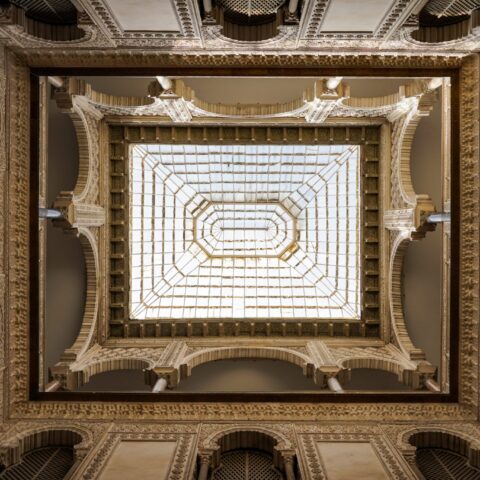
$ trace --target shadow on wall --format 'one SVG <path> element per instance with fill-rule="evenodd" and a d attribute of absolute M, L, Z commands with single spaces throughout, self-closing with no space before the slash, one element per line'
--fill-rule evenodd
<path fill-rule="evenodd" d="M 265 392 L 305 390 L 317 390 L 321 389 L 312 380 L 304 376 L 300 367 L 287 362 L 277 360 L 253 359 L 239 359 L 237 360 L 224 360 L 206 363 L 194 368 L 190 377 L 181 381 L 175 390 L 183 392 L 191 391 L 200 392 L 261 392 Z"/>
<path fill-rule="evenodd" d="M 78 239 L 73 235 L 65 234 L 61 229 L 53 227 L 49 222 L 47 230 L 46 300 L 45 363 L 47 367 L 53 366 L 60 358 L 65 349 L 71 346 L 75 340 L 82 322 L 85 299 L 86 280 L 84 256 Z M 72 122 L 68 116 L 60 112 L 52 99 L 49 104 L 48 174 L 48 200 L 47 205 L 51 206 L 60 191 L 68 191 L 74 188 L 78 171 L 78 151 L 76 138 Z"/>
<path fill-rule="evenodd" d="M 437 367 L 440 363 L 441 338 L 442 244 L 442 225 L 437 225 L 436 231 L 427 233 L 424 239 L 410 244 L 407 250 L 404 261 L 404 314 L 408 330 L 414 344 L 425 351 L 427 359 Z M 438 211 L 442 209 L 442 198 L 441 189 L 442 183 L 441 160 L 441 103 L 437 101 L 431 114 L 420 121 L 412 146 L 411 165 L 412 178 L 414 189 L 417 193 L 426 193 L 430 195 Z"/>
<path fill-rule="evenodd" d="M 269 392 L 315 390 L 321 390 L 312 380 L 305 377 L 300 367 L 286 362 L 276 360 L 250 359 L 239 359 L 237 360 L 224 360 L 205 363 L 194 368 L 190 377 L 181 381 L 173 391 L 182 392 Z M 128 391 L 133 392 L 150 392 L 152 387 L 144 384 L 144 373 L 140 370 L 116 370 L 95 375 L 91 377 L 90 381 L 77 390 L 81 391 L 112 392 Z"/>
<path fill-rule="evenodd" d="M 399 381 L 397 376 L 393 373 L 382 370 L 361 368 L 351 370 L 351 378 L 349 382 L 344 384 L 343 386 L 345 390 L 354 391 L 374 391 L 378 390 L 393 391 L 411 391 L 410 388 Z"/>

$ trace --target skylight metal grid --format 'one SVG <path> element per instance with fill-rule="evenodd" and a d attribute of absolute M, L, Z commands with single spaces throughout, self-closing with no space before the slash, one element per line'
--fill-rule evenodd
<path fill-rule="evenodd" d="M 270 319 L 274 320 L 311 319 L 360 319 L 360 204 L 359 147 L 349 145 L 219 145 L 133 144 L 130 153 L 130 319 Z"/>

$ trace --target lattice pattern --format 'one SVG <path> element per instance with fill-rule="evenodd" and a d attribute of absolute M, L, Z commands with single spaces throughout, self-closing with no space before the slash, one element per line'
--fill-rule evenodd
<path fill-rule="evenodd" d="M 270 318 L 275 319 L 356 319 L 360 318 L 359 197 L 359 147 L 340 145 L 175 145 L 141 144 L 132 146 L 130 161 L 130 317 L 136 319 Z"/>
<path fill-rule="evenodd" d="M 12 0 L 12 3 L 24 9 L 28 16 L 37 20 L 52 24 L 75 23 L 77 19 L 77 11 L 71 1 L 67 0 Z"/>
<path fill-rule="evenodd" d="M 416 464 L 426 480 L 478 480 L 480 477 L 480 470 L 472 467 L 467 462 L 467 458 L 447 450 L 432 448 L 418 448 L 416 455 Z"/>
<path fill-rule="evenodd" d="M 259 16 L 275 14 L 280 7 L 285 3 L 285 0 L 218 0 L 218 3 L 224 7 L 228 11 L 249 16 Z"/>
<path fill-rule="evenodd" d="M 480 8 L 480 0 L 430 0 L 425 7 L 428 12 L 440 18 L 442 17 L 457 16 L 468 15 L 477 8 Z"/>
<path fill-rule="evenodd" d="M 282 480 L 281 474 L 273 468 L 273 460 L 271 456 L 258 452 L 243 450 L 239 450 L 222 454 L 220 468 L 214 473 L 213 480 Z"/>
<path fill-rule="evenodd" d="M 0 480 L 62 480 L 73 465 L 74 462 L 73 449 L 64 447 L 59 448 L 53 447 L 49 447 L 32 451 L 28 453 L 22 458 L 21 462 L 5 470 L 0 475 Z"/>

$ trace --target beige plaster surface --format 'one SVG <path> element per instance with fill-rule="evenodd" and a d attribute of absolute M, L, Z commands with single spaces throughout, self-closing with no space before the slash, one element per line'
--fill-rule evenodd
<path fill-rule="evenodd" d="M 105 468 L 98 478 L 101 480 L 166 480 L 168 476 L 176 447 L 176 442 L 132 441 L 126 441 L 120 443 L 115 449 L 107 463 Z"/>
<path fill-rule="evenodd" d="M 129 31 L 179 31 L 180 27 L 172 0 L 107 0 L 108 6 L 124 30 Z"/>
<path fill-rule="evenodd" d="M 375 30 L 389 10 L 392 4 L 392 0 L 364 0 L 360 1 L 344 0 L 333 0 L 329 5 L 323 22 L 320 29 L 325 32 L 371 32 Z"/>
<path fill-rule="evenodd" d="M 383 467 L 371 444 L 366 442 L 361 443 L 347 442 L 318 442 L 317 447 L 319 451 L 323 465 L 326 471 L 328 480 L 388 480 L 388 476 L 386 471 Z"/>

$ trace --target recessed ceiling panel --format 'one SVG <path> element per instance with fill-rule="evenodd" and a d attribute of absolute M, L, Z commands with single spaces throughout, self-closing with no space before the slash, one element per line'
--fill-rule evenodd
<path fill-rule="evenodd" d="M 172 0 L 106 0 L 111 11 L 125 31 L 180 31 L 180 26 Z"/>
<path fill-rule="evenodd" d="M 337 145 L 181 145 L 141 144 L 132 146 L 130 165 L 130 317 L 134 319 L 301 319 L 360 319 L 359 170 L 359 146 Z"/>
<path fill-rule="evenodd" d="M 321 27 L 321 32 L 374 32 L 379 25 L 394 3 L 392 0 L 364 0 L 360 1 L 352 0 L 331 0 Z"/>

